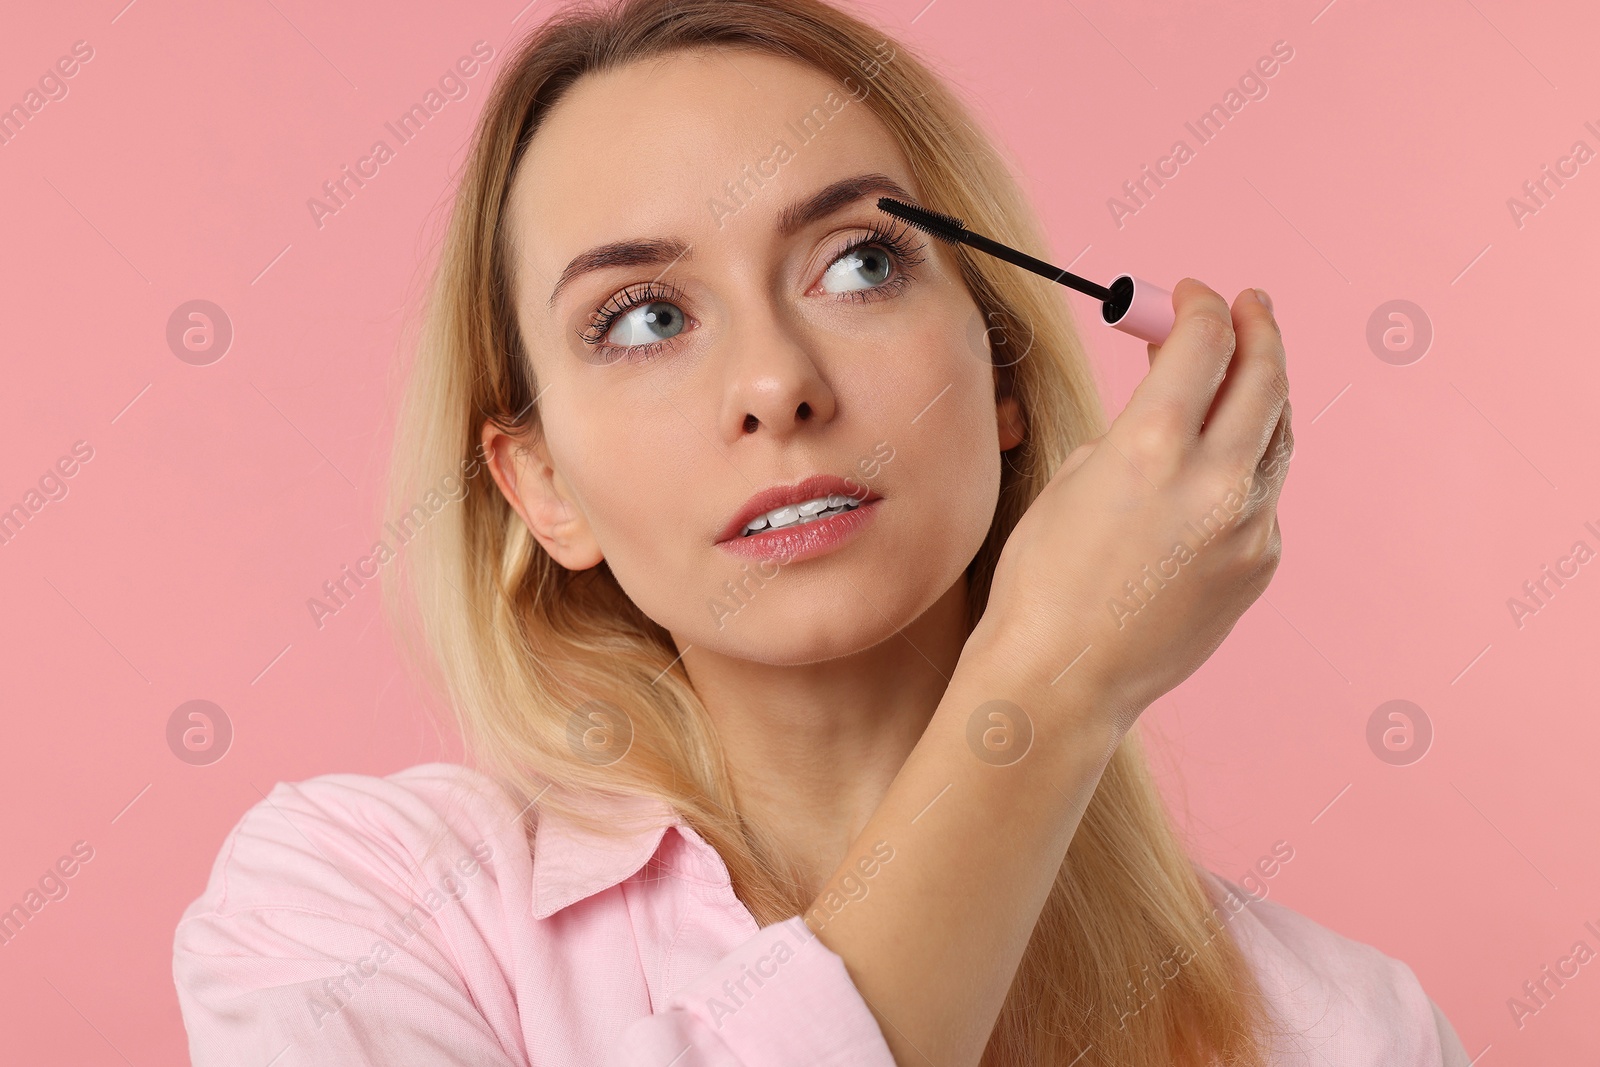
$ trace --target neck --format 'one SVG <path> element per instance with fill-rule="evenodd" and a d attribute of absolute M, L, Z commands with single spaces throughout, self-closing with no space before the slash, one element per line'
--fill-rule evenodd
<path fill-rule="evenodd" d="M 693 645 L 684 656 L 684 665 L 719 734 L 741 814 L 782 844 L 811 896 L 819 891 L 879 803 L 927 726 L 947 686 L 968 636 L 966 580 L 964 575 L 935 604 L 905 628 L 873 646 L 848 656 L 797 666 L 761 663 L 725 656 Z"/>

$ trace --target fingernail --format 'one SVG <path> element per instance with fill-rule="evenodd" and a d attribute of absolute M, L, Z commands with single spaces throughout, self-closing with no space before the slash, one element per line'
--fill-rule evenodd
<path fill-rule="evenodd" d="M 1260 301 L 1268 308 L 1269 312 L 1273 310 L 1273 306 L 1272 301 L 1268 293 L 1264 290 L 1260 288 L 1254 288 L 1254 291 Z"/>

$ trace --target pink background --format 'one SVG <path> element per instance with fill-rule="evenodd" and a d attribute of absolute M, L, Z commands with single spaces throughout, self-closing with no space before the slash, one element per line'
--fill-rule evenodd
<path fill-rule="evenodd" d="M 1590 162 L 1519 228 L 1506 201 L 1600 125 L 1599 22 L 1588 4 L 1299 2 L 1281 5 L 881 0 L 864 13 L 928 53 L 1006 143 L 1049 226 L 1055 261 L 1102 281 L 1125 269 L 1169 286 L 1192 274 L 1230 297 L 1252 283 L 1272 292 L 1289 347 L 1298 451 L 1280 510 L 1287 552 L 1274 582 L 1204 669 L 1147 713 L 1165 780 L 1207 863 L 1236 879 L 1281 839 L 1296 854 L 1267 884 L 1271 897 L 1409 963 L 1485 1067 L 1566 1062 L 1597 1046 L 1600 962 L 1589 963 L 1519 1029 L 1506 1002 L 1600 923 L 1595 639 L 1600 632 L 1600 562 L 1590 562 L 1519 629 L 1506 602 L 1581 540 L 1600 550 L 1600 475 L 1594 342 L 1600 161 Z M 142 1065 L 183 1061 L 186 1045 L 169 971 L 173 924 L 200 890 L 225 831 L 276 782 L 336 771 L 380 773 L 456 753 L 401 672 L 371 585 L 318 632 L 305 603 L 377 537 L 376 487 L 386 459 L 401 308 L 413 300 L 493 64 L 319 229 L 306 205 L 480 39 L 500 55 L 552 5 L 402 3 L 339 11 L 305 0 L 215 5 L 28 4 L 0 36 L 0 105 L 16 101 L 80 39 L 95 55 L 1 152 L 5 388 L 0 391 L 0 508 L 18 503 L 78 440 L 94 454 L 0 552 L 5 726 L 0 751 L 0 907 L 10 907 L 80 839 L 95 855 L 0 953 L 0 1023 L 11 1062 Z M 165 739 L 173 709 L 194 698 L 218 703 L 236 730 L 226 757 L 205 767 L 179 761 Z M 178 360 L 165 339 L 173 309 L 197 297 L 222 306 L 236 333 L 224 358 L 203 367 Z M 1401 366 L 1379 359 L 1366 339 L 1369 316 L 1395 298 L 1421 306 L 1435 334 L 1423 358 Z M 1368 716 L 1392 698 L 1420 705 L 1435 734 L 1423 760 L 1385 763 L 1367 743 Z M 1295 53 L 1210 144 L 1186 130 L 1280 39 Z M 1094 326 L 1088 340 L 1114 413 L 1146 370 L 1143 343 Z M 1182 137 L 1196 155 L 1119 229 L 1106 202 Z"/>

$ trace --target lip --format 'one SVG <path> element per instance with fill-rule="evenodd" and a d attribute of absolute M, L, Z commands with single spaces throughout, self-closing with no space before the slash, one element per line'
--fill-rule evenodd
<path fill-rule="evenodd" d="M 756 517 L 774 509 L 828 495 L 844 495 L 858 500 L 861 506 L 844 515 L 857 514 L 868 504 L 881 499 L 881 495 L 858 483 L 852 483 L 836 475 L 813 475 L 793 485 L 768 487 L 753 495 L 735 514 L 718 536 L 717 544 L 752 540 L 741 535 L 745 526 Z M 804 526 L 826 525 L 833 520 L 820 520 Z M 788 527 L 784 530 L 792 530 L 798 527 Z"/>

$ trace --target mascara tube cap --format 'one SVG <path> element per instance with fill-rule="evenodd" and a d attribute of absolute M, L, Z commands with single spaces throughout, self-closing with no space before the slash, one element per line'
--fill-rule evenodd
<path fill-rule="evenodd" d="M 1102 315 L 1105 323 L 1148 342 L 1159 345 L 1165 342 L 1172 329 L 1175 319 L 1171 292 L 1135 276 L 1124 274 L 1117 277 L 1109 287 L 1113 296 L 1102 303 Z"/>

